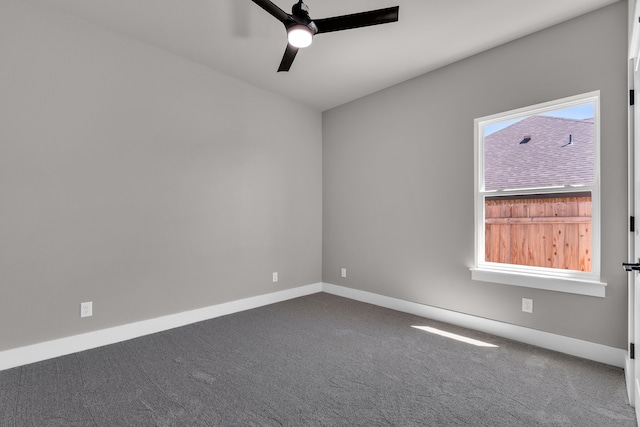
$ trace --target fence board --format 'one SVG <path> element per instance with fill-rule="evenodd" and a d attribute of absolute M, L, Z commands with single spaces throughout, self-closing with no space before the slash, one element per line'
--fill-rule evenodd
<path fill-rule="evenodd" d="M 586 271 L 591 271 L 592 236 L 591 231 L 591 197 L 572 196 L 571 197 L 531 198 L 488 198 L 485 203 L 485 260 L 491 262 Z"/>

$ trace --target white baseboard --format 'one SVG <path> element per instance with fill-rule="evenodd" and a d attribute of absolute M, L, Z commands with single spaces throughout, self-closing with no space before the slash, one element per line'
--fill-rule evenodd
<path fill-rule="evenodd" d="M 510 324 L 438 308 L 363 291 L 331 284 L 323 283 L 321 288 L 324 292 L 375 305 L 452 324 L 548 349 L 618 367 L 625 368 L 627 354 L 625 350 L 577 339 Z"/>
<path fill-rule="evenodd" d="M 620 349 L 509 324 L 380 295 L 326 283 L 318 283 L 207 307 L 87 333 L 3 351 L 0 352 L 0 371 L 28 364 L 124 341 L 178 327 L 315 293 L 324 292 L 375 305 L 480 331 L 618 367 L 625 368 L 627 352 Z"/>
<path fill-rule="evenodd" d="M 318 283 L 220 304 L 212 306 L 119 326 L 22 347 L 3 351 L 0 352 L 0 371 L 15 367 L 116 343 L 178 327 L 279 302 L 315 293 L 322 292 L 322 284 Z"/>

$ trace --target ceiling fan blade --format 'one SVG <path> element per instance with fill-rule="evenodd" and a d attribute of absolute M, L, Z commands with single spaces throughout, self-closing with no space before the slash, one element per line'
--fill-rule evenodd
<path fill-rule="evenodd" d="M 388 8 L 328 18 L 315 20 L 313 21 L 318 29 L 318 33 L 324 33 L 344 30 L 375 25 L 389 23 L 398 21 L 399 6 Z"/>
<path fill-rule="evenodd" d="M 255 3 L 261 7 L 277 19 L 283 23 L 284 23 L 290 19 L 289 15 L 272 2 L 268 0 L 251 0 Z"/>
<path fill-rule="evenodd" d="M 283 71 L 288 72 L 292 64 L 299 49 L 287 43 L 287 47 L 277 72 Z"/>

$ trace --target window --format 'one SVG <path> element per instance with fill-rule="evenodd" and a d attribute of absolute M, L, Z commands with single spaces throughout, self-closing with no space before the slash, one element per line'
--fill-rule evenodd
<path fill-rule="evenodd" d="M 471 269 L 473 279 L 478 280 L 603 297 L 606 284 L 600 282 L 600 196 L 599 173 L 599 91 L 534 106 L 481 118 L 475 120 L 476 174 L 475 190 L 476 246 L 475 266 Z"/>

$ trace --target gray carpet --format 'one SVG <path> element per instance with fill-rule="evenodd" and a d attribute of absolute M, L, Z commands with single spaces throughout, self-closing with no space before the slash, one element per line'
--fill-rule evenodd
<path fill-rule="evenodd" d="M 0 372 L 0 426 L 468 426 L 636 426 L 635 414 L 627 401 L 623 370 L 469 330 L 321 293 L 219 318 L 133 340 Z M 475 346 L 415 329 L 413 325 L 434 327 L 499 346 L 494 348 Z"/>

